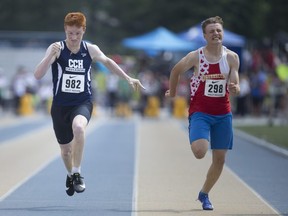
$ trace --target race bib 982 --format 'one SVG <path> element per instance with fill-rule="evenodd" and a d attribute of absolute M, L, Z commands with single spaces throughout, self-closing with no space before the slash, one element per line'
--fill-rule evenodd
<path fill-rule="evenodd" d="M 79 75 L 63 74 L 62 85 L 62 92 L 73 93 L 79 93 L 84 91 L 84 75 Z"/>

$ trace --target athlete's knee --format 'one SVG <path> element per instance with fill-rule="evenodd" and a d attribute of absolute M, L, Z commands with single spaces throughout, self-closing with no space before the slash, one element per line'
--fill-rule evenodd
<path fill-rule="evenodd" d="M 75 137 L 83 135 L 85 132 L 85 126 L 83 124 L 77 123 L 75 124 L 73 124 L 73 132 L 74 136 L 77 136 Z"/>
<path fill-rule="evenodd" d="M 74 137 L 76 137 L 76 138 L 83 135 L 85 133 L 85 129 L 87 124 L 87 119 L 85 117 L 78 115 L 78 117 L 77 115 L 73 121 L 72 127 L 73 131 Z"/>
<path fill-rule="evenodd" d="M 191 149 L 195 157 L 195 158 L 200 159 L 204 158 L 208 149 L 208 144 L 207 140 L 201 139 L 202 140 L 197 140 L 191 143 Z"/>
<path fill-rule="evenodd" d="M 207 153 L 200 150 L 193 151 L 192 149 L 192 151 L 196 159 L 201 159 L 205 157 L 206 154 Z"/>
<path fill-rule="evenodd" d="M 218 150 L 219 151 L 215 150 L 213 152 L 213 163 L 214 165 L 219 167 L 223 167 L 225 163 L 225 159 L 226 151 Z"/>
<path fill-rule="evenodd" d="M 225 158 L 216 158 L 218 159 L 214 159 L 213 162 L 214 166 L 221 167 L 223 167 L 225 163 Z"/>

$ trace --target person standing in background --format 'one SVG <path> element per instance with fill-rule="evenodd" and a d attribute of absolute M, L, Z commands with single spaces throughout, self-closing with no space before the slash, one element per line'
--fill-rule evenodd
<path fill-rule="evenodd" d="M 243 73 L 239 75 L 239 83 L 241 91 L 239 95 L 238 94 L 237 99 L 236 104 L 237 102 L 236 109 L 236 114 L 242 117 L 246 115 L 247 115 L 248 111 L 249 98 L 250 92 L 250 82 L 248 76 L 245 74 Z"/>

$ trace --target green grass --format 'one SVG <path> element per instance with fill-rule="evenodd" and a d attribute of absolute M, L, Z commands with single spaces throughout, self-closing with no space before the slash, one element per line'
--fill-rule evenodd
<path fill-rule="evenodd" d="M 269 142 L 282 147 L 287 148 L 288 148 L 288 126 L 271 126 L 266 125 L 262 126 L 237 126 L 236 128 L 245 132 L 256 137 L 263 139 Z"/>

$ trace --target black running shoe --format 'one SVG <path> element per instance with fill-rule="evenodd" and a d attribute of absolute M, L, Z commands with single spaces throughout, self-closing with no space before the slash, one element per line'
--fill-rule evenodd
<path fill-rule="evenodd" d="M 73 185 L 73 178 L 68 176 L 67 174 L 66 183 L 66 192 L 68 196 L 73 196 L 75 191 Z"/>
<path fill-rule="evenodd" d="M 74 189 L 77 193 L 81 193 L 84 192 L 85 188 L 85 184 L 83 180 L 83 177 L 78 173 L 74 173 L 73 176 L 73 185 Z"/>

